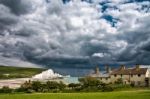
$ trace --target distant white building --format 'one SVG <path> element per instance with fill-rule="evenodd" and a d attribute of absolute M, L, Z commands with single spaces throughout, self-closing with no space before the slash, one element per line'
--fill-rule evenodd
<path fill-rule="evenodd" d="M 95 77 L 101 80 L 102 82 L 107 83 L 115 83 L 118 79 L 122 79 L 123 83 L 126 84 L 134 84 L 136 86 L 150 86 L 150 71 L 148 67 L 146 66 L 145 68 L 142 64 L 141 66 L 139 65 L 134 66 L 136 67 L 131 68 L 127 68 L 124 66 L 122 66 L 119 68 L 111 70 L 110 67 L 107 66 L 106 69 L 107 70 L 103 73 L 100 72 L 98 67 L 96 67 L 95 72 L 95 73 L 88 75 L 91 77 Z"/>

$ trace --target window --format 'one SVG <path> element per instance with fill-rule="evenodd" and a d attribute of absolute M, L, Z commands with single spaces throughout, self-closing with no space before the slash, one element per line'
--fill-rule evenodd
<path fill-rule="evenodd" d="M 114 78 L 115 77 L 118 75 L 114 74 Z"/>
<path fill-rule="evenodd" d="M 138 74 L 138 77 L 141 77 L 141 74 Z"/>
<path fill-rule="evenodd" d="M 122 73 L 120 76 L 123 77 Z"/>
<path fill-rule="evenodd" d="M 108 78 L 104 78 L 107 80 L 108 80 Z"/>
<path fill-rule="evenodd" d="M 139 86 L 141 83 L 140 81 L 137 82 Z"/>
<path fill-rule="evenodd" d="M 133 77 L 133 74 L 131 74 L 131 77 Z"/>

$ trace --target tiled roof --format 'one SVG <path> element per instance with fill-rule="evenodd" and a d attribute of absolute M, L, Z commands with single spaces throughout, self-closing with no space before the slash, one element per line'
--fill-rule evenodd
<path fill-rule="evenodd" d="M 148 68 L 129 68 L 125 69 L 118 69 L 112 70 L 111 75 L 118 74 L 126 75 L 133 74 L 133 75 L 138 74 L 146 74 L 146 72 Z"/>

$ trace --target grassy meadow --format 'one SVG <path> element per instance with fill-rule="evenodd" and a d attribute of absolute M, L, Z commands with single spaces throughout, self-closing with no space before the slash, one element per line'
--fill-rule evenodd
<path fill-rule="evenodd" d="M 21 78 L 32 77 L 34 75 L 39 73 L 43 71 L 45 69 L 37 68 L 26 68 L 18 67 L 4 66 L 0 66 L 0 79 L 6 79 L 17 78 Z"/>
<path fill-rule="evenodd" d="M 42 93 L 26 94 L 0 94 L 0 99 L 150 99 L 150 91 L 146 91 L 146 90 L 144 91 L 126 91 L 110 92 L 90 93 Z"/>

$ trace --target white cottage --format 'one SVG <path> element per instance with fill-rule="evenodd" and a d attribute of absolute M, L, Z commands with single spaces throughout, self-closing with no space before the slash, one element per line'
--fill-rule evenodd
<path fill-rule="evenodd" d="M 95 73 L 88 75 L 91 77 L 97 77 L 97 78 L 102 80 L 102 82 L 107 83 L 115 83 L 118 79 L 122 79 L 124 84 L 133 84 L 137 86 L 149 86 L 150 84 L 150 71 L 148 68 L 144 67 L 144 68 L 140 67 L 140 65 L 137 65 L 133 68 L 127 68 L 124 66 L 122 66 L 119 68 L 111 70 L 107 65 L 106 70 L 106 72 L 102 73 L 99 71 L 98 67 L 96 68 Z"/>

